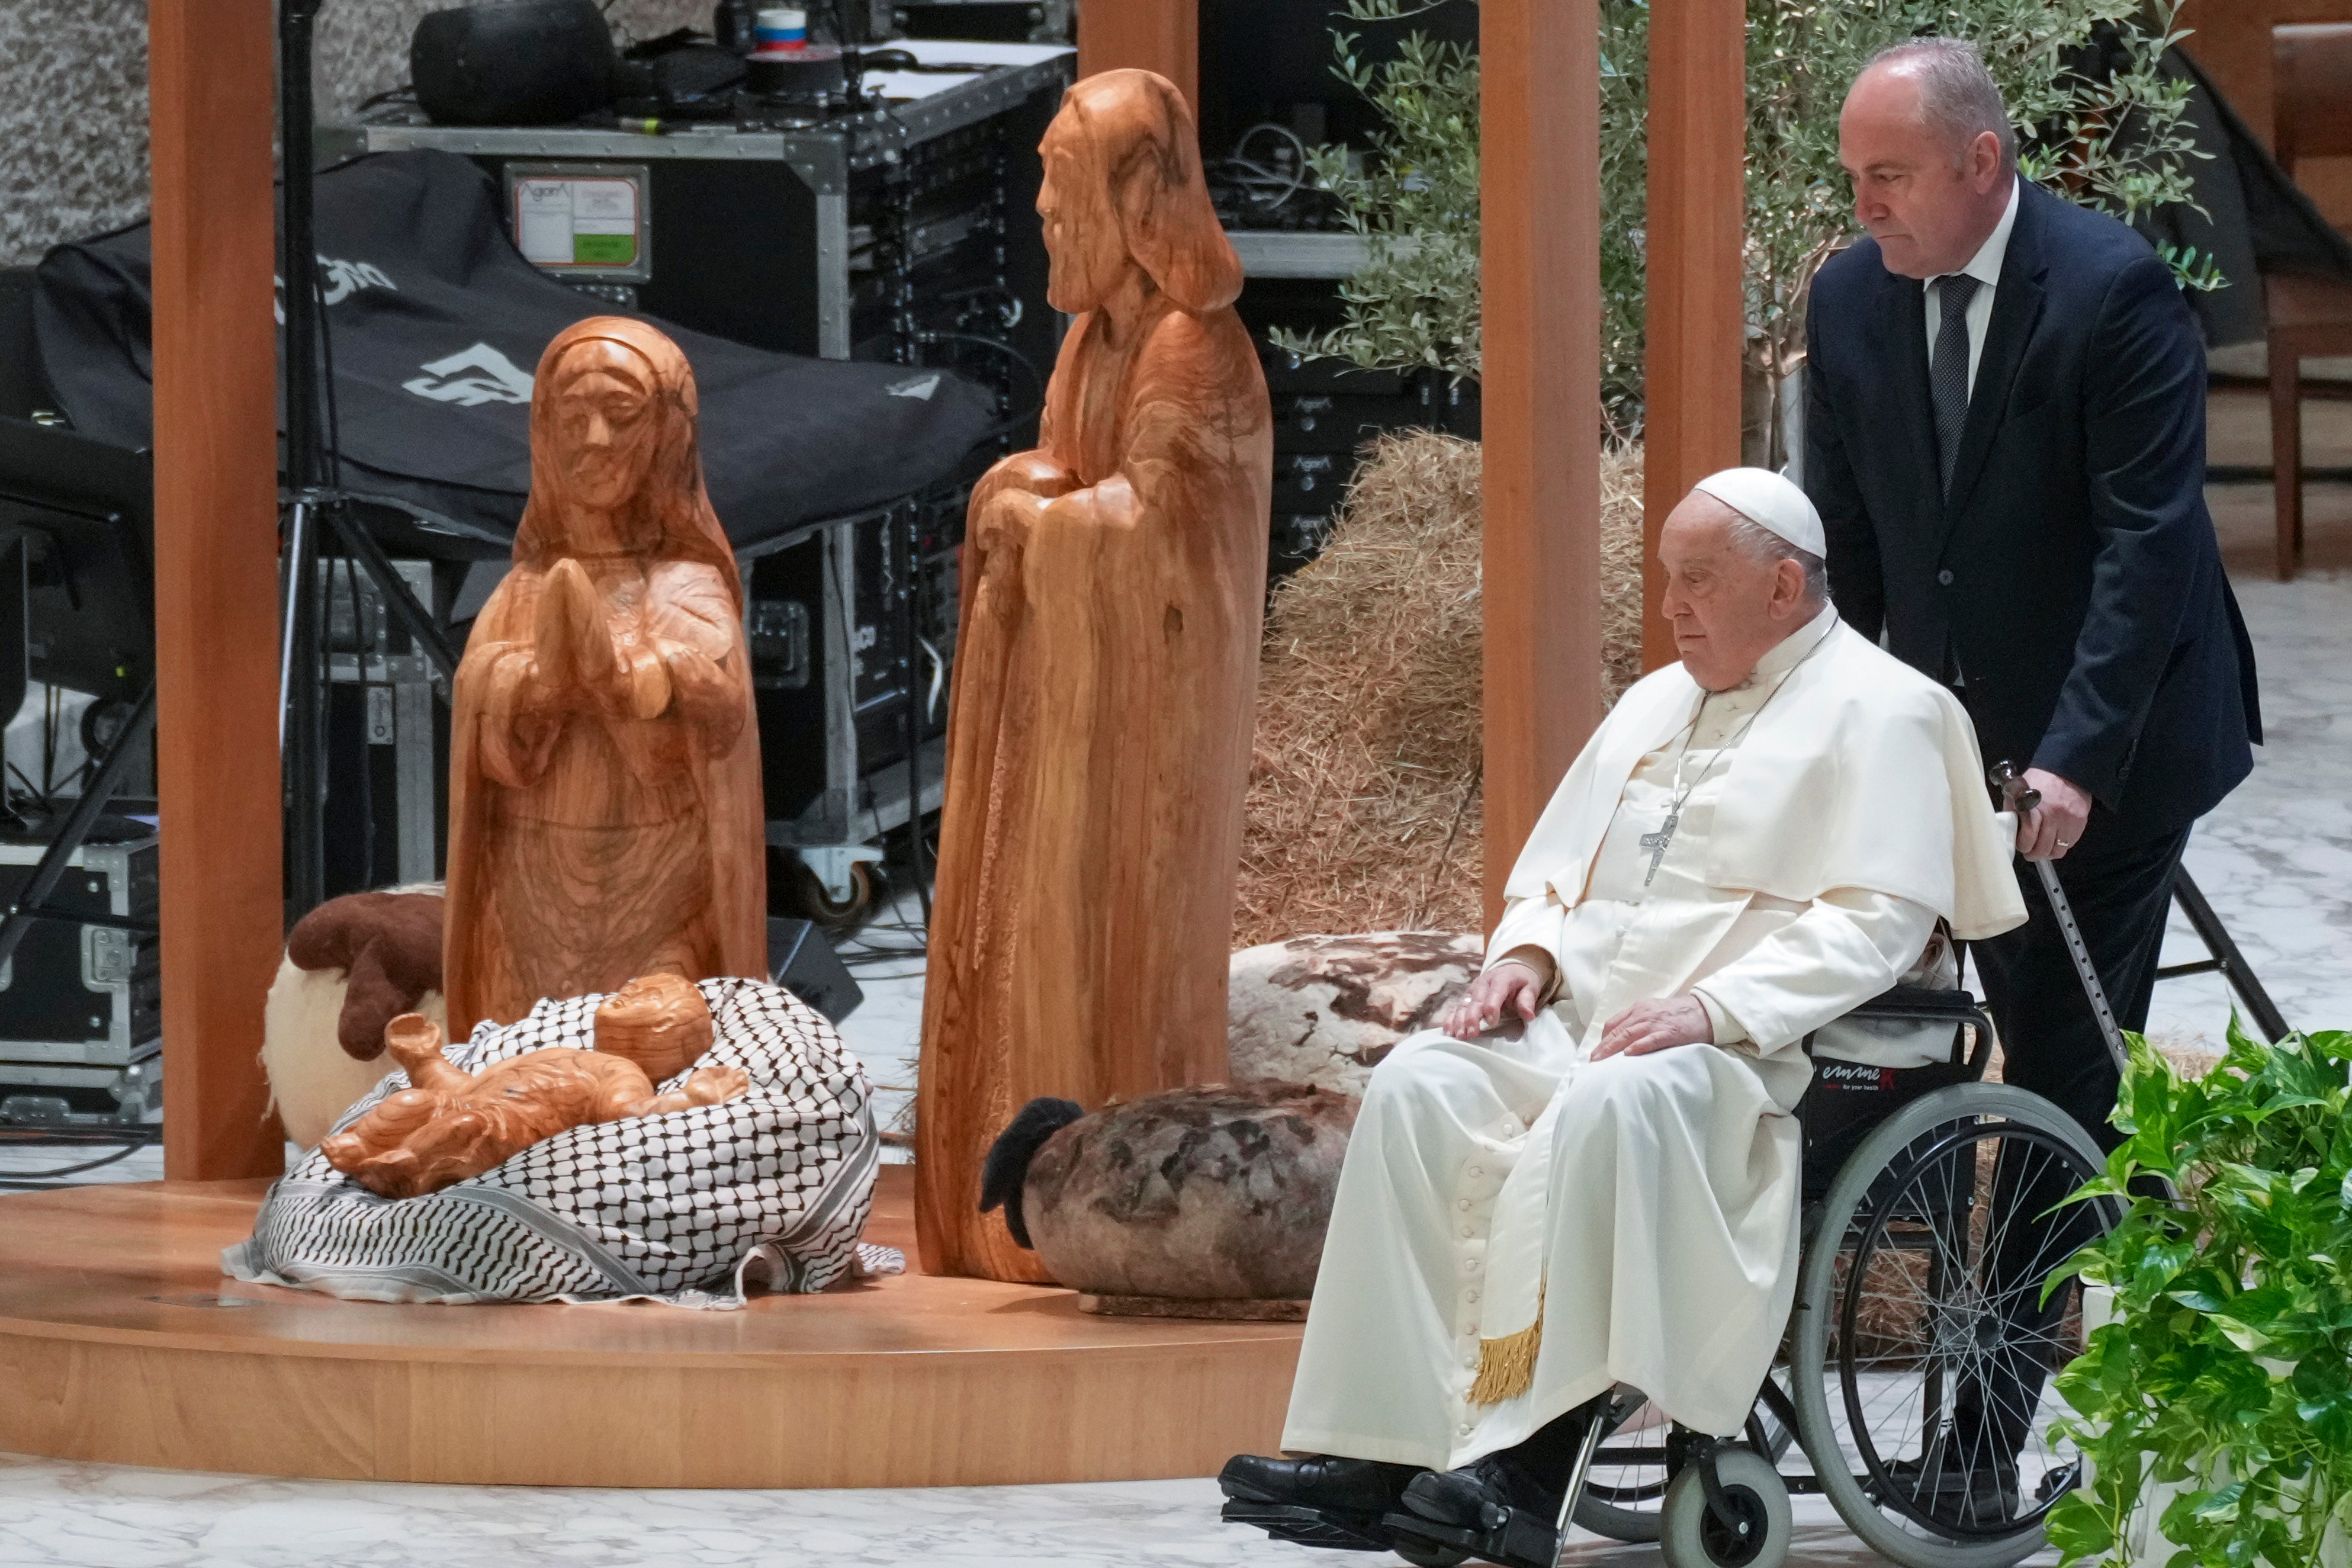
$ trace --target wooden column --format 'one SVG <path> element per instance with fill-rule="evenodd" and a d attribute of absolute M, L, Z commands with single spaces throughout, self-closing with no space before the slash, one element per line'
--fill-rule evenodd
<path fill-rule="evenodd" d="M 1156 72 L 1176 85 L 1197 113 L 1199 106 L 1198 0 L 1081 0 L 1077 18 L 1078 75 L 1083 76 L 1115 68 L 1144 68 Z"/>
<path fill-rule="evenodd" d="M 277 1173 L 283 1146 L 258 1061 L 264 1004 L 283 937 L 278 706 L 273 135 L 273 6 L 270 0 L 152 0 L 149 8 L 153 196 L 153 336 L 156 615 L 166 1175 L 176 1180 Z"/>
<path fill-rule="evenodd" d="M 2273 46 L 2274 0 L 2187 0 L 2177 25 L 2193 31 L 2181 46 L 2212 79 L 2216 86 L 2266 147 L 2274 145 Z"/>
<path fill-rule="evenodd" d="M 1601 717 L 1599 555 L 1598 23 L 1596 0 L 1484 0 L 1481 6 L 1484 534 L 1484 775 L 1486 918 L 1492 926 L 1513 860 L 1556 784 Z"/>
<path fill-rule="evenodd" d="M 1677 0 L 1651 8 L 1647 181 L 1644 460 L 1643 667 L 1654 669 L 1676 659 L 1670 628 L 1659 611 L 1664 579 L 1656 563 L 1656 542 L 1664 519 L 1697 479 L 1741 461 L 1745 84 L 1745 10 L 1743 0 Z"/>

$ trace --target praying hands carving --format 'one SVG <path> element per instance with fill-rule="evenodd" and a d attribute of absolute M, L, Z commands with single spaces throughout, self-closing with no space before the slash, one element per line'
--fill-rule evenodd
<path fill-rule="evenodd" d="M 494 1063 L 477 1075 L 446 1060 L 438 1026 L 416 1014 L 404 1014 L 386 1026 L 385 1043 L 412 1086 L 387 1097 L 347 1130 L 326 1139 L 320 1146 L 331 1164 L 379 1195 L 396 1198 L 425 1194 L 494 1168 L 524 1148 L 573 1127 L 723 1103 L 747 1093 L 751 1081 L 740 1067 L 700 1067 L 677 1089 L 657 1095 L 652 1087 L 701 1057 L 713 1037 L 712 1018 L 696 986 L 667 973 L 636 980 L 604 1000 L 595 1016 L 595 1048 L 547 1047 Z"/>

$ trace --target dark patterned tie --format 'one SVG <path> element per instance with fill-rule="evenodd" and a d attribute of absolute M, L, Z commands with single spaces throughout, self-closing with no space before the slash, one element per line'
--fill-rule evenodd
<path fill-rule="evenodd" d="M 1943 489 L 1948 495 L 1969 399 L 1969 342 L 1967 310 L 1979 280 L 1960 273 L 1937 279 L 1940 318 L 1930 364 L 1931 398 L 1937 441 Z"/>

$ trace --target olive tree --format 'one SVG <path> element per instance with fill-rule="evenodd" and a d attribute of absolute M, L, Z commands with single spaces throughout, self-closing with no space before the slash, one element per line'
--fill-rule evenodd
<path fill-rule="evenodd" d="M 1745 291 L 1749 361 L 1775 386 L 1801 355 L 1805 295 L 1817 267 L 1854 233 L 1848 185 L 1837 163 L 1836 118 L 1849 83 L 1879 48 L 1933 33 L 1976 41 L 2008 101 L 2020 135 L 2021 174 L 2063 196 L 2131 222 L 2164 205 L 2193 202 L 2186 77 L 2163 66 L 2182 0 L 1747 0 Z M 1283 346 L 1379 368 L 1429 367 L 1474 381 L 1479 374 L 1477 59 L 1474 50 L 1411 35 L 1391 62 L 1366 64 L 1352 33 L 1338 32 L 1335 72 L 1376 106 L 1386 127 L 1360 161 L 1334 147 L 1316 150 L 1310 164 L 1367 243 L 1371 264 L 1342 287 L 1343 323 L 1326 333 L 1276 335 Z M 1600 0 L 1602 398 L 1613 428 L 1638 435 L 1643 393 L 1650 0 Z M 1349 0 L 1350 20 L 1394 24 L 1454 0 Z M 2221 287 L 2210 258 L 2164 249 L 2184 288 Z"/>

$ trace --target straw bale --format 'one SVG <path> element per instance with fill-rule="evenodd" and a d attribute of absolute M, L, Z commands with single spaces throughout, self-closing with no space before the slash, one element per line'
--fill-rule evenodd
<path fill-rule="evenodd" d="M 1476 443 L 1428 431 L 1383 436 L 1369 449 L 1323 552 L 1275 592 L 1262 656 L 1255 740 L 1234 938 L 1236 948 L 1306 934 L 1408 930 L 1476 931 L 1482 928 L 1480 449 Z M 1640 672 L 1641 452 L 1634 447 L 1603 453 L 1602 511 L 1603 698 L 1611 703 Z"/>
<path fill-rule="evenodd" d="M 2224 1053 L 2213 1046 L 2201 1030 L 2148 1030 L 2147 1040 L 2181 1079 L 2192 1080 L 2202 1079 L 2217 1066 Z"/>

